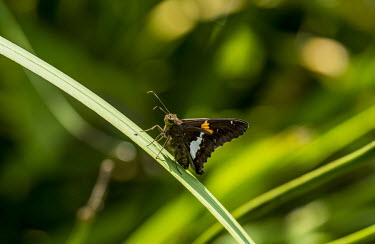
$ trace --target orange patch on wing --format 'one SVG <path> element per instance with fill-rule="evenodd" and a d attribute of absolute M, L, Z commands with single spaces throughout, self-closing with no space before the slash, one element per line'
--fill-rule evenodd
<path fill-rule="evenodd" d="M 213 130 L 210 129 L 209 124 L 207 121 L 205 123 L 201 124 L 201 128 L 205 130 L 211 134 L 213 133 Z"/>

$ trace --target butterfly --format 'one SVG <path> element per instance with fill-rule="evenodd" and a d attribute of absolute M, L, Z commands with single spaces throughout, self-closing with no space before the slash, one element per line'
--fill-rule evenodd
<path fill-rule="evenodd" d="M 204 165 L 215 149 L 245 133 L 248 128 L 248 123 L 243 120 L 231 118 L 207 118 L 185 119 L 178 119 L 177 115 L 170 113 L 164 104 L 157 95 L 152 91 L 147 92 L 154 94 L 159 101 L 163 105 L 164 109 L 159 106 L 154 107 L 154 109 L 158 108 L 166 113 L 164 119 L 165 125 L 163 129 L 159 124 L 141 132 L 157 129 L 161 132 L 150 144 L 161 139 L 166 138 L 166 140 L 158 154 L 158 156 L 168 143 L 169 144 L 173 152 L 175 159 L 184 169 L 188 169 L 189 165 L 195 170 L 196 174 L 201 175 L 204 173 L 203 169 Z"/>

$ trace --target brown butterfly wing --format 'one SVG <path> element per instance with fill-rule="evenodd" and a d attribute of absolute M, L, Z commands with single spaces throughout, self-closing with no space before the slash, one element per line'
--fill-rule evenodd
<path fill-rule="evenodd" d="M 181 125 L 184 132 L 184 140 L 186 148 L 190 151 L 192 157 L 195 170 L 197 174 L 203 174 L 203 166 L 207 161 L 213 151 L 224 144 L 240 136 L 248 129 L 248 123 L 245 121 L 237 119 L 223 119 L 201 118 L 199 119 L 183 119 Z"/>

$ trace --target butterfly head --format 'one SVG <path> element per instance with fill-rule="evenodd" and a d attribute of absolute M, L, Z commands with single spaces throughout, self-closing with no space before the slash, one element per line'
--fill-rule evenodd
<path fill-rule="evenodd" d="M 178 119 L 176 114 L 166 114 L 164 120 L 165 124 L 167 125 L 171 125 L 178 124 L 176 123 L 180 120 Z"/>

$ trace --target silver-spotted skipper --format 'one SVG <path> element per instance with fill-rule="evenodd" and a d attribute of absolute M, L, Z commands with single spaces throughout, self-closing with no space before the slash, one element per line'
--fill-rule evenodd
<path fill-rule="evenodd" d="M 213 151 L 224 144 L 242 135 L 248 129 L 248 122 L 239 119 L 225 118 L 207 118 L 185 119 L 178 119 L 176 115 L 169 112 L 165 105 L 153 91 L 147 92 L 154 94 L 159 101 L 163 105 L 164 109 L 159 106 L 154 107 L 154 109 L 158 108 L 166 113 L 164 119 L 165 125 L 162 129 L 158 124 L 149 129 L 143 131 L 143 132 L 152 130 L 156 128 L 161 132 L 154 140 L 151 144 L 155 141 L 159 141 L 164 138 L 166 139 L 162 149 L 158 154 L 163 150 L 168 142 L 171 147 L 176 160 L 184 169 L 188 169 L 190 164 L 197 174 L 201 175 L 204 173 L 203 166 L 207 161 Z"/>

